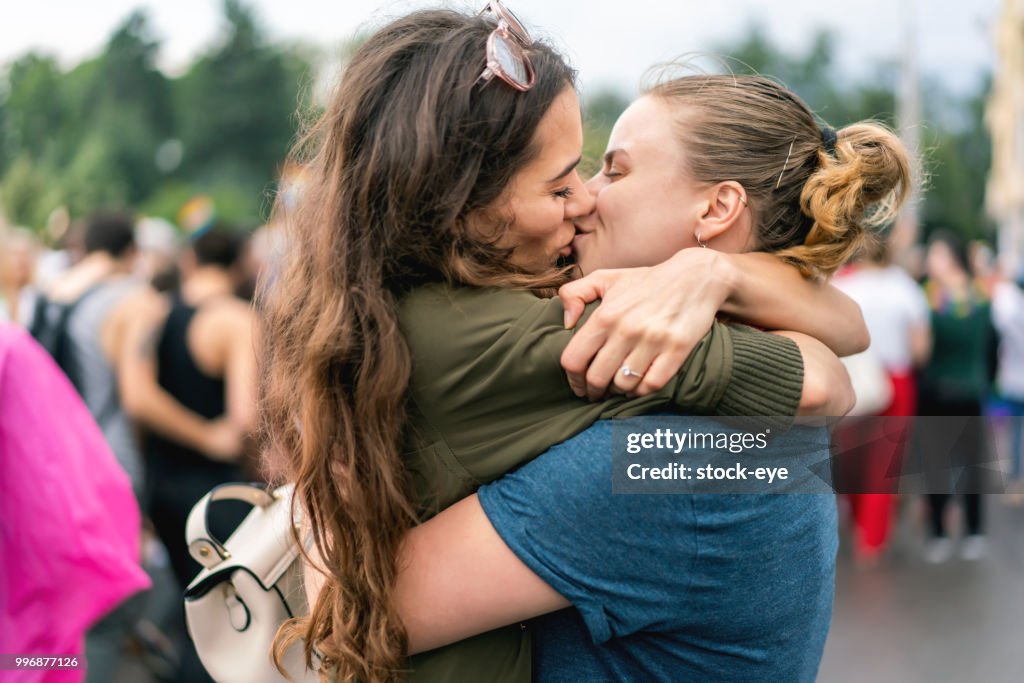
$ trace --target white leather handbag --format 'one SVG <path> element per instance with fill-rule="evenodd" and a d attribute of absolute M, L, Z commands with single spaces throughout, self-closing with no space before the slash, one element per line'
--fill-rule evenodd
<path fill-rule="evenodd" d="M 287 680 L 275 667 L 270 654 L 273 640 L 281 624 L 290 617 L 308 612 L 303 582 L 303 562 L 291 530 L 295 522 L 291 513 L 292 486 L 285 486 L 272 491 L 253 484 L 224 484 L 213 489 L 194 506 L 187 521 L 186 538 L 190 554 L 204 568 L 189 585 L 185 593 L 185 608 L 188 631 L 204 667 L 216 683 L 280 683 Z M 236 500 L 253 504 L 253 509 L 225 542 L 218 541 L 209 531 L 208 510 L 210 503 L 223 500 Z M 284 666 L 296 683 L 319 683 L 319 674 L 305 668 L 301 644 L 295 644 L 285 653 Z"/>

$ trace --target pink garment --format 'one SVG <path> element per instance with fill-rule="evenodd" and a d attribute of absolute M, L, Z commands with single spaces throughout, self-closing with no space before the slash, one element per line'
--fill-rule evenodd
<path fill-rule="evenodd" d="M 0 323 L 0 654 L 83 655 L 84 632 L 98 619 L 130 595 L 149 586 L 149 579 L 139 565 L 140 515 L 127 475 L 116 461 L 94 420 L 65 376 L 42 348 L 23 329 Z M 82 680 L 85 669 L 57 671 L 2 671 L 2 681 L 64 683 Z"/>

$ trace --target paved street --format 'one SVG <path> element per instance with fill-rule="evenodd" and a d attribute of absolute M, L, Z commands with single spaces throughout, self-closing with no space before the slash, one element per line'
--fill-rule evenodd
<path fill-rule="evenodd" d="M 1005 496 L 989 496 L 985 501 L 989 534 L 989 553 L 983 560 L 971 563 L 956 558 L 940 566 L 926 565 L 921 558 L 924 518 L 919 499 L 907 501 L 889 556 L 881 566 L 872 570 L 855 567 L 844 543 L 840 558 L 833 621 L 819 678 L 822 683 L 875 683 L 953 682 L 1017 683 L 1024 679 L 1024 508 L 1005 506 Z"/>

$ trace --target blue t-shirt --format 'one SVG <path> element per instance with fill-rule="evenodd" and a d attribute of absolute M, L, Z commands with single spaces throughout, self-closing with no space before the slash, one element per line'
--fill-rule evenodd
<path fill-rule="evenodd" d="M 835 499 L 832 494 L 612 494 L 612 421 L 602 421 L 505 477 L 478 490 L 481 503 L 494 528 L 519 558 L 576 607 L 534 620 L 534 665 L 536 681 L 623 680 L 814 681 L 830 622 L 838 541 Z"/>

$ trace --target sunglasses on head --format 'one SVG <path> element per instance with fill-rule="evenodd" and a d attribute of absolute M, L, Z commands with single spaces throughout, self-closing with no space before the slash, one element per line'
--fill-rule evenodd
<path fill-rule="evenodd" d="M 496 76 L 512 87 L 523 92 L 528 91 L 535 83 L 535 74 L 525 50 L 534 43 L 519 20 L 497 0 L 491 0 L 480 14 L 493 13 L 498 20 L 498 24 L 488 38 L 486 50 L 487 64 L 477 82 L 488 82 Z"/>

